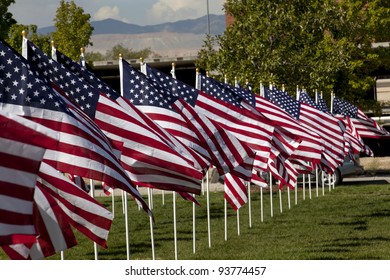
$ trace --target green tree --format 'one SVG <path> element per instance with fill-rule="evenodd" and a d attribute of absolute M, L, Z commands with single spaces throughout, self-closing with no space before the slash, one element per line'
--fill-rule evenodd
<path fill-rule="evenodd" d="M 91 15 L 85 14 L 83 9 L 75 4 L 73 0 L 69 2 L 62 0 L 56 12 L 56 16 L 54 20 L 56 30 L 53 34 L 53 39 L 59 50 L 74 60 L 78 60 L 80 56 L 80 49 L 92 45 L 90 38 L 93 32 L 93 28 L 90 22 Z"/>
<path fill-rule="evenodd" d="M 105 56 L 107 60 L 114 60 L 118 59 L 120 53 L 124 59 L 134 59 L 145 58 L 149 57 L 152 53 L 151 48 L 147 48 L 137 51 L 135 51 L 131 48 L 127 48 L 120 44 L 116 45 L 112 48 L 113 49 L 107 51 Z"/>
<path fill-rule="evenodd" d="M 374 83 L 374 77 L 370 76 L 380 64 L 386 69 L 389 64 L 389 50 L 371 48 L 371 43 L 386 38 L 387 34 L 381 30 L 389 30 L 389 5 L 388 1 L 339 0 L 341 1 L 327 0 L 323 1 L 311 0 L 304 1 L 300 0 L 282 1 L 260 0 L 227 0 L 224 7 L 235 19 L 234 24 L 228 27 L 223 35 L 215 37 L 213 44 L 220 48 L 217 52 L 209 46 L 211 39 L 200 52 L 197 66 L 208 70 L 218 71 L 221 75 L 236 76 L 247 79 L 258 88 L 260 81 L 264 83 L 270 82 L 279 86 L 284 84 L 288 92 L 295 92 L 296 86 L 304 87 L 310 91 L 316 89 L 328 94 L 333 91 L 359 102 Z M 212 65 L 213 69 L 206 69 Z M 377 20 L 380 14 L 381 21 Z"/>
<path fill-rule="evenodd" d="M 13 0 L 2 0 L 0 3 L 0 38 L 4 39 L 8 38 L 8 33 L 11 26 L 16 23 L 16 21 L 13 17 L 12 13 L 8 12 L 8 7 L 12 4 L 16 2 Z"/>
<path fill-rule="evenodd" d="M 37 25 L 28 25 L 14 24 L 9 31 L 8 39 L 6 40 L 8 44 L 20 53 L 22 52 L 22 32 L 25 32 L 25 36 L 39 48 L 47 54 L 50 55 L 51 51 L 51 34 L 44 35 L 42 34 L 37 34 Z"/>

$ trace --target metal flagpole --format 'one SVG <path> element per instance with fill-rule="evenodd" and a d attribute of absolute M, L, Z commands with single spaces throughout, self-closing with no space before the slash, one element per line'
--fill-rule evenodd
<path fill-rule="evenodd" d="M 236 212 L 237 214 L 237 234 L 239 237 L 240 233 L 240 217 L 239 210 L 238 208 Z"/>
<path fill-rule="evenodd" d="M 319 175 L 318 177 L 319 170 L 317 164 L 316 167 L 316 173 L 315 171 L 316 175 L 316 197 L 318 197 L 319 193 Z M 318 92 L 316 88 L 315 93 L 315 103 L 318 104 Z"/>
<path fill-rule="evenodd" d="M 284 212 L 283 211 L 282 202 L 282 192 L 280 188 L 279 189 L 278 191 L 279 195 L 280 209 L 280 213 Z"/>
<path fill-rule="evenodd" d="M 261 222 L 264 222 L 264 212 L 263 197 L 263 187 L 260 186 L 260 212 Z"/>
<path fill-rule="evenodd" d="M 307 199 L 306 198 L 306 185 L 305 178 L 305 174 L 303 174 L 303 200 Z"/>
<path fill-rule="evenodd" d="M 128 214 L 128 209 L 127 192 L 122 191 L 123 208 L 125 216 L 125 222 L 126 240 L 126 244 L 127 260 L 130 260 L 130 250 L 129 233 Z M 123 55 L 119 54 L 119 69 L 121 78 L 123 75 L 122 61 L 122 56 Z M 123 97 L 123 84 L 122 80 L 124 79 L 120 79 L 121 81 L 120 86 L 121 94 Z"/>
<path fill-rule="evenodd" d="M 294 191 L 295 197 L 295 205 L 299 204 L 298 203 L 298 182 L 296 182 L 295 185 L 295 193 Z"/>
<path fill-rule="evenodd" d="M 290 187 L 287 187 L 287 191 L 288 201 L 288 208 L 291 209 L 291 200 L 290 191 Z"/>
<path fill-rule="evenodd" d="M 177 237 L 177 224 L 176 207 L 176 193 L 177 192 L 173 191 L 173 206 L 174 224 L 174 242 L 175 256 L 175 260 L 179 259 L 178 258 L 178 254 Z"/>
<path fill-rule="evenodd" d="M 209 170 L 207 170 L 206 175 L 206 189 L 207 207 L 207 215 L 208 233 L 208 239 L 209 247 L 211 247 L 211 230 L 210 213 L 210 205 L 209 188 Z"/>
<path fill-rule="evenodd" d="M 310 175 L 312 174 L 308 174 L 308 178 L 309 190 L 309 199 L 312 199 L 311 186 L 311 176 Z"/>
<path fill-rule="evenodd" d="M 195 207 L 196 207 L 195 203 L 193 203 L 193 252 L 195 255 L 196 249 L 196 211 Z M 195 198 L 195 196 L 193 193 L 193 197 Z"/>
<path fill-rule="evenodd" d="M 226 242 L 228 238 L 227 225 L 227 201 L 225 197 L 224 200 L 224 224 L 225 236 L 225 240 Z M 226 186 L 225 187 L 226 189 Z"/>
<path fill-rule="evenodd" d="M 249 220 L 249 228 L 252 228 L 252 219 L 251 198 L 251 188 L 249 180 L 247 183 L 248 189 L 247 187 L 248 191 L 248 211 L 249 213 L 248 212 Z"/>
<path fill-rule="evenodd" d="M 155 252 L 154 237 L 154 233 L 153 220 L 151 216 L 149 216 L 150 230 L 151 239 L 152 253 L 152 260 L 155 260 Z M 148 200 L 149 208 L 152 209 L 151 207 L 152 203 L 152 197 L 151 190 L 152 189 L 148 188 Z"/>
<path fill-rule="evenodd" d="M 272 176 L 270 172 L 270 187 L 269 185 L 270 193 L 270 214 L 272 218 L 273 216 L 273 198 L 272 191 L 273 193 L 272 188 L 273 183 L 272 180 Z"/>
<path fill-rule="evenodd" d="M 130 249 L 129 232 L 128 218 L 127 203 L 128 203 L 127 198 L 127 194 L 128 193 L 124 192 L 124 199 L 125 217 L 125 222 L 126 244 L 126 248 L 127 260 L 130 260 Z"/>
<path fill-rule="evenodd" d="M 94 197 L 95 187 L 94 180 L 90 179 L 90 195 L 93 199 Z M 97 244 L 98 243 L 94 242 L 94 250 L 95 260 L 98 260 L 98 251 Z"/>

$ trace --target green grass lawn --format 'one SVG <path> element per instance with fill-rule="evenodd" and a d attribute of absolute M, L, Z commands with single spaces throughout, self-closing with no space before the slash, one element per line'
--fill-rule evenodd
<path fill-rule="evenodd" d="M 228 237 L 225 241 L 223 192 L 210 193 L 211 239 L 211 248 L 208 241 L 206 195 L 197 197 L 202 206 L 196 208 L 196 252 L 193 254 L 193 226 L 192 203 L 177 197 L 177 222 L 178 260 L 187 260 L 261 259 L 268 260 L 365 260 L 390 259 L 390 184 L 366 184 L 342 185 L 331 191 L 327 189 L 317 197 L 313 188 L 311 200 L 307 188 L 304 201 L 302 189 L 298 191 L 298 204 L 295 206 L 295 193 L 291 191 L 291 208 L 288 207 L 287 191 L 282 192 L 282 213 L 280 209 L 278 192 L 273 192 L 273 218 L 270 214 L 270 194 L 264 191 L 263 199 L 264 213 L 264 222 L 261 221 L 260 208 L 260 193 L 258 189 L 251 190 L 252 227 L 249 227 L 249 209 L 248 204 L 239 210 L 240 224 L 240 236 L 237 231 L 237 214 L 228 205 Z M 154 227 L 155 259 L 175 259 L 172 194 L 164 194 L 165 203 L 163 206 L 161 195 L 153 195 L 155 222 Z M 149 218 L 145 212 L 138 210 L 134 202 L 130 201 L 128 211 L 129 221 L 130 259 L 152 259 Z M 125 224 L 121 197 L 115 197 L 115 216 L 108 240 L 108 249 L 98 248 L 99 259 L 126 260 Z M 66 251 L 64 255 L 64 259 L 94 259 L 93 243 L 82 235 L 77 234 L 79 245 Z M 98 198 L 110 210 L 111 208 L 111 198 Z M 47 259 L 60 259 L 60 255 L 55 255 Z M 7 259 L 3 252 L 0 252 L 0 259 Z"/>

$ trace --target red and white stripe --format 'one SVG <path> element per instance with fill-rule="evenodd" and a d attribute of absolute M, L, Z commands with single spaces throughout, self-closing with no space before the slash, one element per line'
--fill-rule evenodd
<path fill-rule="evenodd" d="M 213 164 L 219 172 L 220 175 L 228 173 L 232 173 L 245 180 L 249 181 L 252 175 L 253 164 L 255 153 L 247 146 L 230 133 L 222 128 L 214 121 L 208 118 L 187 103 L 183 100 L 179 99 L 172 105 L 183 117 L 196 134 L 201 141 L 202 145 L 207 149 L 212 159 Z"/>
<path fill-rule="evenodd" d="M 224 177 L 224 197 L 234 210 L 238 210 L 241 207 L 246 204 L 248 200 L 247 189 L 244 180 L 236 176 L 229 173 L 227 173 Z"/>

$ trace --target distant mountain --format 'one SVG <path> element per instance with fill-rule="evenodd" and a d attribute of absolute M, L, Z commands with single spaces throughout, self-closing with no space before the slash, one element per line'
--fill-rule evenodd
<path fill-rule="evenodd" d="M 157 33 L 162 32 L 179 33 L 208 34 L 208 24 L 207 15 L 199 18 L 195 19 L 182 20 L 174 22 L 170 22 L 154 25 L 141 26 L 135 24 L 131 24 L 112 19 L 107 19 L 99 21 L 94 21 L 90 23 L 94 28 L 93 35 L 112 34 L 132 34 Z M 226 26 L 225 15 L 210 15 L 210 33 L 214 35 L 224 33 Z M 53 25 L 48 27 L 39 28 L 37 33 L 45 34 L 56 31 Z"/>

